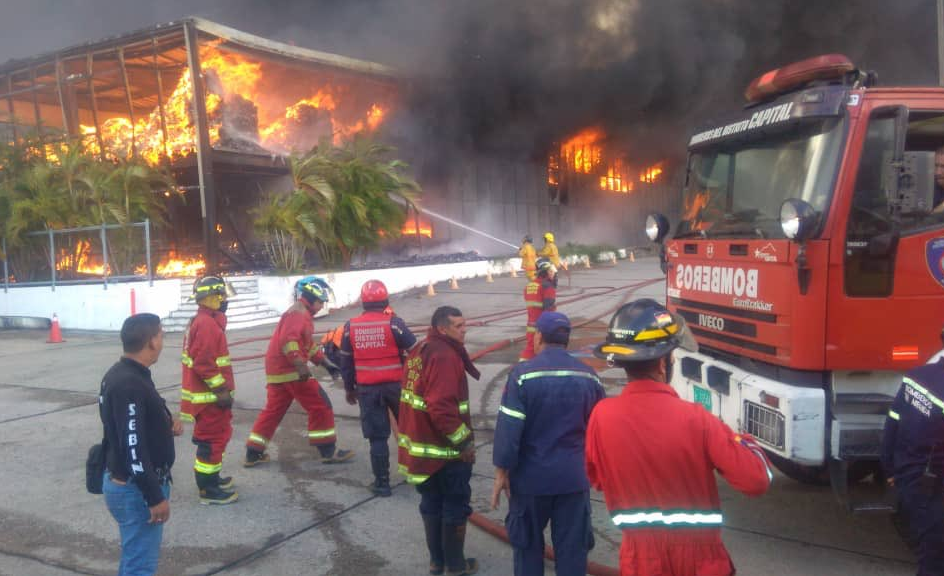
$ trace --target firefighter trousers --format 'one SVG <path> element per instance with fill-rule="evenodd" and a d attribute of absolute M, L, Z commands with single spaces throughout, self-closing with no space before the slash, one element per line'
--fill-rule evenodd
<path fill-rule="evenodd" d="M 944 500 L 941 489 L 928 489 L 921 486 L 919 481 L 915 481 L 899 488 L 899 494 L 901 509 L 906 519 L 913 538 L 918 544 L 917 554 L 918 558 L 918 576 L 944 575 Z"/>
<path fill-rule="evenodd" d="M 398 382 L 369 385 L 359 385 L 357 389 L 362 431 L 364 438 L 370 441 L 370 453 L 372 457 L 378 457 L 389 458 L 388 440 L 391 433 L 390 414 L 391 410 L 394 419 L 398 418 L 401 388 Z"/>
<path fill-rule="evenodd" d="M 505 523 L 514 554 L 514 576 L 544 576 L 544 529 L 550 521 L 552 542 L 555 556 L 555 573 L 559 576 L 582 576 L 586 574 L 588 553 L 595 545 L 591 526 L 589 491 L 556 495 L 530 495 L 517 492 L 512 495 Z"/>
<path fill-rule="evenodd" d="M 470 482 L 473 464 L 455 460 L 448 462 L 439 470 L 432 475 L 427 480 L 415 487 L 421 496 L 419 509 L 422 516 L 441 516 L 443 524 L 455 526 L 465 524 L 472 511 L 470 506 L 471 494 Z"/>
<path fill-rule="evenodd" d="M 207 405 L 194 416 L 194 424 L 192 442 L 197 446 L 194 470 L 202 474 L 212 474 L 219 473 L 222 468 L 222 459 L 227 445 L 232 435 L 232 408 L 222 408 L 214 404 Z"/>
<path fill-rule="evenodd" d="M 293 400 L 297 401 L 308 414 L 308 437 L 310 445 L 333 445 L 336 441 L 335 421 L 331 401 L 316 379 L 311 378 L 305 381 L 295 381 L 284 383 L 267 385 L 267 396 L 266 403 L 253 425 L 247 445 L 248 448 L 262 452 L 270 441 Z"/>
<path fill-rule="evenodd" d="M 526 344 L 519 357 L 519 361 L 524 361 L 532 359 L 535 355 L 534 344 L 534 340 L 536 329 L 529 325 L 527 328 L 526 340 Z"/>

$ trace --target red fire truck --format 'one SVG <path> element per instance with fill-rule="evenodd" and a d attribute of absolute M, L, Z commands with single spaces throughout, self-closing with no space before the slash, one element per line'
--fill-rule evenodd
<path fill-rule="evenodd" d="M 679 352 L 672 384 L 684 398 L 700 403 L 734 428 L 754 434 L 784 473 L 800 481 L 831 484 L 847 502 L 847 485 L 878 470 L 879 447 L 885 418 L 904 371 L 926 361 L 941 348 L 941 329 L 944 322 L 944 88 L 877 87 L 874 74 L 859 71 L 844 55 L 824 55 L 770 71 L 755 79 L 746 90 L 747 107 L 727 119 L 699 130 L 691 137 L 680 220 L 672 227 L 662 214 L 647 219 L 647 234 L 661 245 L 663 268 L 667 275 L 667 305 L 687 320 L 701 347 L 697 353 Z"/>

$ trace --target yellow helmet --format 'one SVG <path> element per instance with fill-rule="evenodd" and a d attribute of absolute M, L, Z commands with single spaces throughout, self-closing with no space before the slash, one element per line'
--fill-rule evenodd
<path fill-rule="evenodd" d="M 545 232 L 544 237 L 545 241 L 549 242 L 553 242 L 555 241 L 553 233 L 549 232 Z"/>

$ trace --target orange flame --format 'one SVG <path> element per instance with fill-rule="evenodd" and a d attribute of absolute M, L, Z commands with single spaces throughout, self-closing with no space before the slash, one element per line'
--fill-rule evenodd
<path fill-rule="evenodd" d="M 681 217 L 682 220 L 691 222 L 690 230 L 700 230 L 706 227 L 707 223 L 701 220 L 702 211 L 707 207 L 710 201 L 710 194 L 706 191 L 697 193 L 689 199 L 686 199 L 683 206 L 683 213 Z"/>
<path fill-rule="evenodd" d="M 409 218 L 404 224 L 401 230 L 401 235 L 418 236 L 416 235 L 424 236 L 431 239 L 433 234 L 432 225 L 426 220 L 421 218 L 419 222 L 419 231 L 417 231 L 416 219 Z"/>
<path fill-rule="evenodd" d="M 104 275 L 105 271 L 105 266 L 101 263 L 93 263 L 90 261 L 91 253 L 91 243 L 85 240 L 79 240 L 74 247 L 67 249 L 60 249 L 56 265 L 56 271 L 74 271 L 81 274 L 100 275 Z"/>
<path fill-rule="evenodd" d="M 286 152 L 292 149 L 294 135 L 288 128 L 294 124 L 305 130 L 303 111 L 307 109 L 323 110 L 329 119 L 332 138 L 335 145 L 361 131 L 375 131 L 384 121 L 387 109 L 375 103 L 368 108 L 362 119 L 346 125 L 334 113 L 338 106 L 340 90 L 329 85 L 318 90 L 314 95 L 300 100 L 280 111 L 263 105 L 259 86 L 266 76 L 263 62 L 249 60 L 241 55 L 218 50 L 219 41 L 200 46 L 201 69 L 206 82 L 206 105 L 211 146 L 219 144 L 224 104 L 229 101 L 245 100 L 255 105 L 258 116 L 259 145 L 273 152 Z M 133 124 L 129 117 L 117 116 L 105 119 L 99 127 L 107 158 L 128 158 L 135 152 L 149 163 L 156 166 L 164 156 L 174 159 L 190 155 L 195 151 L 196 131 L 192 116 L 193 82 L 188 68 L 181 75 L 172 94 L 164 103 L 164 119 L 166 126 L 166 143 L 161 126 L 160 108 L 155 108 L 147 117 L 137 118 Z M 80 131 L 89 150 L 96 154 L 102 153 L 94 126 L 80 125 Z M 241 138 L 254 139 L 254 135 L 240 134 Z"/>
<path fill-rule="evenodd" d="M 639 181 L 650 184 L 656 182 L 662 174 L 663 172 L 662 164 L 660 163 L 646 169 L 640 173 Z"/>

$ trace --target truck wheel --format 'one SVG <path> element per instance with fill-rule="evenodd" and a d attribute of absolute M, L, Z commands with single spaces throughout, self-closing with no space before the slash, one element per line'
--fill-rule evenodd
<path fill-rule="evenodd" d="M 773 464 L 786 476 L 801 483 L 819 486 L 830 486 L 830 480 L 827 465 L 815 466 L 802 465 L 767 451 L 768 456 Z M 855 461 L 848 468 L 848 480 L 849 484 L 857 483 L 879 470 L 877 462 L 867 461 Z"/>

